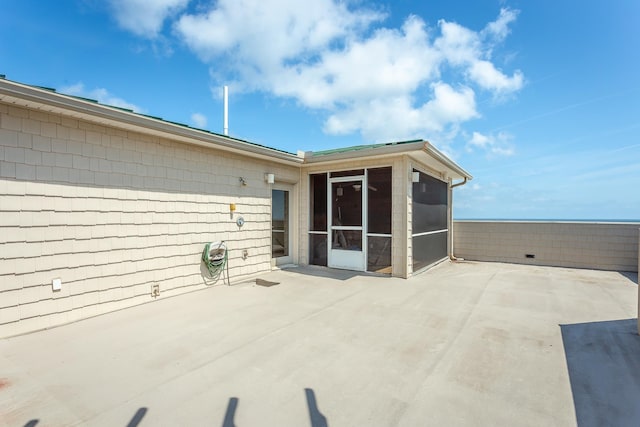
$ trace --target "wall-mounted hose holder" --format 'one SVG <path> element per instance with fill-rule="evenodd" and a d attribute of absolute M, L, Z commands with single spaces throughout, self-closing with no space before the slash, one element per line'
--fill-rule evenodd
<path fill-rule="evenodd" d="M 226 269 L 226 280 L 228 285 L 230 286 L 229 270 L 228 263 L 228 250 L 225 241 L 218 241 L 216 242 L 206 243 L 201 258 L 209 274 L 209 279 L 212 279 L 216 283 L 222 275 L 223 281 L 223 285 L 225 281 L 224 277 Z"/>

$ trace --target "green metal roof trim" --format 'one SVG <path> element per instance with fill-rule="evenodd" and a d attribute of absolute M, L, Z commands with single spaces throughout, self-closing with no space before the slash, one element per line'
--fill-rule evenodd
<path fill-rule="evenodd" d="M 283 150 L 256 143 L 238 138 L 232 137 L 214 132 L 205 129 L 193 127 L 183 123 L 163 119 L 162 117 L 139 113 L 127 108 L 110 105 L 101 103 L 97 100 L 80 96 L 66 94 L 57 91 L 56 89 L 42 86 L 28 84 L 12 80 L 6 78 L 6 75 L 0 73 L 0 79 L 20 84 L 34 88 L 39 89 L 83 101 L 115 109 L 129 113 L 142 117 L 156 120 L 188 129 L 190 129 L 225 138 L 281 153 L 295 156 L 297 154 Z"/>
<path fill-rule="evenodd" d="M 340 161 L 356 159 L 360 156 L 367 157 L 374 157 L 378 155 L 392 155 L 416 153 L 424 153 L 455 173 L 461 178 L 472 179 L 470 174 L 438 150 L 431 144 L 427 141 L 420 139 L 400 141 L 395 142 L 353 146 L 316 152 L 307 152 L 305 158 L 305 164 L 317 164 L 336 161 Z"/>
<path fill-rule="evenodd" d="M 333 154 L 350 152 L 362 150 L 374 149 L 389 146 L 394 146 L 418 142 L 422 142 L 421 138 L 415 140 L 401 141 L 386 143 L 371 144 L 365 145 L 360 145 L 348 147 L 312 152 L 312 157 L 329 155 Z"/>

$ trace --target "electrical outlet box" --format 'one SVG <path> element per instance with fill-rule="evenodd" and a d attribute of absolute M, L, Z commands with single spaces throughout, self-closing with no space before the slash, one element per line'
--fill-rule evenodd
<path fill-rule="evenodd" d="M 155 284 L 151 285 L 151 296 L 154 297 L 158 297 L 160 294 L 160 289 L 159 284 Z"/>
<path fill-rule="evenodd" d="M 56 278 L 52 279 L 52 290 L 55 292 L 61 291 L 62 286 L 62 282 L 60 278 Z"/>

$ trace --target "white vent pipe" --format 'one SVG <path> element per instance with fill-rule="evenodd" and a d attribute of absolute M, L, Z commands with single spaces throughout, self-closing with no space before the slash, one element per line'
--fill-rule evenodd
<path fill-rule="evenodd" d="M 225 85 L 223 88 L 223 100 L 224 104 L 223 123 L 223 134 L 228 137 L 228 86 Z"/>

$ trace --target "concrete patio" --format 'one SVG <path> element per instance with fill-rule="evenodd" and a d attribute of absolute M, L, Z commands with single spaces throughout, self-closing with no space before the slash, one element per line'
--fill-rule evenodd
<path fill-rule="evenodd" d="M 415 426 L 522 425 L 541 426 L 640 425 L 640 338 L 636 333 L 637 274 L 491 263 L 446 263 L 408 280 L 313 268 L 297 268 L 264 274 L 261 279 L 280 284 L 268 287 L 249 283 L 221 286 L 124 310 L 41 332 L 0 340 L 0 426 L 128 426 L 185 425 L 236 426 Z"/>

